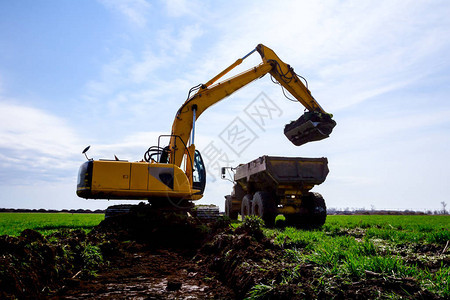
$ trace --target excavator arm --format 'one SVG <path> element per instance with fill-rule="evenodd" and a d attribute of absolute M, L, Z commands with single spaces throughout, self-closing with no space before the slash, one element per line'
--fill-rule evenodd
<path fill-rule="evenodd" d="M 169 162 L 178 166 L 182 163 L 183 155 L 177 155 L 181 139 L 183 145 L 187 145 L 190 140 L 191 147 L 187 150 L 192 158 L 195 148 L 194 144 L 195 122 L 202 113 L 208 108 L 218 102 L 255 80 L 262 77 L 268 73 L 309 111 L 296 120 L 285 126 L 285 134 L 291 142 L 298 146 L 309 142 L 323 139 L 329 136 L 336 123 L 331 117 L 319 104 L 313 97 L 308 89 L 303 83 L 291 67 L 283 62 L 271 49 L 261 44 L 259 44 L 256 48 L 242 58 L 241 58 L 206 83 L 198 86 L 196 92 L 188 98 L 178 111 L 173 123 L 169 151 Z M 257 51 L 262 57 L 262 63 L 242 73 L 221 82 L 215 82 L 234 68 L 255 51 Z"/>
<path fill-rule="evenodd" d="M 262 57 L 263 61 L 272 65 L 270 72 L 274 79 L 290 92 L 304 107 L 310 111 L 317 111 L 322 113 L 326 113 L 322 107 L 319 104 L 313 97 L 310 92 L 307 88 L 302 82 L 294 71 L 293 68 L 286 64 L 275 54 L 273 50 L 261 44 L 259 44 L 256 49 Z"/>

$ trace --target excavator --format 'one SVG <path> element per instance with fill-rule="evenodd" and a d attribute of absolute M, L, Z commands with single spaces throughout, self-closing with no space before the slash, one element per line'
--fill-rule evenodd
<path fill-rule="evenodd" d="M 194 141 L 195 135 L 195 123 L 203 112 L 210 107 L 253 81 L 262 77 L 268 73 L 272 76 L 274 82 L 279 84 L 306 108 L 306 112 L 297 120 L 285 126 L 284 131 L 285 135 L 294 145 L 299 146 L 309 142 L 321 140 L 327 138 L 331 133 L 336 124 L 331 115 L 324 110 L 314 98 L 311 93 L 291 66 L 285 63 L 269 48 L 259 43 L 256 48 L 232 64 L 206 83 L 198 85 L 190 89 L 187 99 L 178 110 L 173 121 L 171 135 L 163 135 L 158 138 L 158 145 L 150 147 L 145 153 L 142 161 L 132 162 L 117 160 L 97 160 L 89 159 L 80 166 L 77 187 L 77 195 L 82 198 L 91 199 L 108 199 L 147 200 L 150 206 L 155 208 L 180 207 L 188 209 L 194 206 L 192 201 L 201 199 L 205 190 L 206 180 L 206 170 L 201 154 L 195 147 Z M 248 70 L 220 82 L 216 82 L 236 67 L 254 52 L 258 52 L 263 60 L 260 64 Z M 160 145 L 164 139 L 168 140 L 167 146 Z M 85 154 L 89 147 L 82 152 Z"/>

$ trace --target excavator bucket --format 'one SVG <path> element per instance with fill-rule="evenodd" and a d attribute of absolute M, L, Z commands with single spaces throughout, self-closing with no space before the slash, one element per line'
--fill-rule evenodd
<path fill-rule="evenodd" d="M 294 145 L 299 146 L 309 142 L 321 140 L 327 138 L 331 133 L 333 129 L 336 125 L 336 122 L 332 119 L 331 115 L 317 112 L 307 112 L 298 119 L 286 125 L 284 129 L 284 134 Z"/>

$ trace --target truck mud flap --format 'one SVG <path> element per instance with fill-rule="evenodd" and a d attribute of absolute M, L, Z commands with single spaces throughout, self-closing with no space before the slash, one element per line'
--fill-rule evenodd
<path fill-rule="evenodd" d="M 285 126 L 284 131 L 285 136 L 295 145 L 298 146 L 314 141 L 318 141 L 327 138 L 331 133 L 336 125 L 335 121 L 331 119 L 331 116 L 323 114 L 307 112 L 295 121 L 293 121 Z"/>

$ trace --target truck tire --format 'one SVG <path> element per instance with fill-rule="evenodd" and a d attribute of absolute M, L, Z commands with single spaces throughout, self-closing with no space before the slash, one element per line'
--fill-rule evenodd
<path fill-rule="evenodd" d="M 236 211 L 233 211 L 232 195 L 228 195 L 224 197 L 226 198 L 225 202 L 225 215 L 228 217 L 233 220 L 237 220 L 238 214 L 240 212 Z"/>
<path fill-rule="evenodd" d="M 312 227 L 316 228 L 320 227 L 325 224 L 326 219 L 327 215 L 326 206 L 325 202 L 321 194 L 319 193 L 311 193 L 314 200 L 314 204 L 313 211 L 311 219 L 311 223 Z"/>
<path fill-rule="evenodd" d="M 274 227 L 275 221 L 277 210 L 276 204 L 273 198 L 270 193 L 264 191 L 260 191 L 255 193 L 252 203 L 252 214 L 260 217 L 265 223 L 266 227 Z"/>
<path fill-rule="evenodd" d="M 320 228 L 325 223 L 327 214 L 325 202 L 321 194 L 317 193 L 310 193 L 301 201 L 305 204 L 302 205 L 301 213 L 289 215 L 285 215 L 286 221 L 287 226 L 294 226 L 307 229 L 313 229 Z"/>
<path fill-rule="evenodd" d="M 243 197 L 241 205 L 241 215 L 243 221 L 245 217 L 251 214 L 252 202 L 252 195 L 248 194 Z"/>

